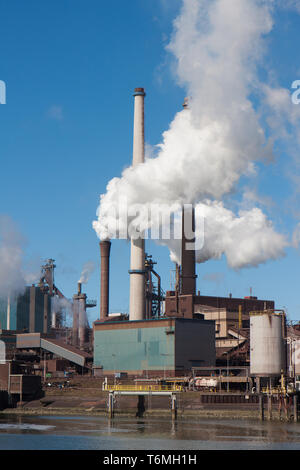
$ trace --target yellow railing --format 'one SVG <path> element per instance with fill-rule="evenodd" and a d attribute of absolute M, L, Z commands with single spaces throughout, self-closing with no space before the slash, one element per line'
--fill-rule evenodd
<path fill-rule="evenodd" d="M 183 389 L 183 387 L 179 385 L 173 385 L 175 384 L 167 385 L 122 385 L 104 384 L 103 386 L 103 390 L 106 391 L 114 391 L 143 392 L 181 392 Z"/>
<path fill-rule="evenodd" d="M 270 389 L 269 387 L 265 387 L 261 389 L 261 392 L 264 394 L 273 395 L 284 394 L 286 393 L 286 389 L 279 386 L 277 387 L 273 387 Z"/>
<path fill-rule="evenodd" d="M 266 309 L 267 310 L 254 311 L 250 311 L 249 314 L 251 316 L 261 316 L 266 314 L 270 315 L 279 316 L 285 316 L 285 314 L 284 310 Z"/>

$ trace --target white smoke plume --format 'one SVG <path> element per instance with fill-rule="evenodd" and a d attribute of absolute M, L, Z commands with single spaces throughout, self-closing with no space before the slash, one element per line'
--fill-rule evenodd
<path fill-rule="evenodd" d="M 61 298 L 57 296 L 53 296 L 51 299 L 51 309 L 53 313 L 60 313 L 63 311 L 65 312 L 67 316 L 72 316 L 72 302 L 66 298 Z"/>
<path fill-rule="evenodd" d="M 38 281 L 41 273 L 40 266 L 37 268 L 38 262 L 37 258 L 32 259 L 25 261 L 25 239 L 20 233 L 16 225 L 9 215 L 0 214 L 0 296 L 4 297 L 12 295 L 13 297 L 23 293 L 26 285 L 34 283 Z"/>
<path fill-rule="evenodd" d="M 222 202 L 211 201 L 207 201 L 196 205 L 195 212 L 196 220 L 204 219 L 204 234 L 202 224 L 198 225 L 195 230 L 197 239 L 204 239 L 203 247 L 196 251 L 196 262 L 202 263 L 210 259 L 219 259 L 225 254 L 229 266 L 234 269 L 238 269 L 249 266 L 256 266 L 271 259 L 275 259 L 284 255 L 284 248 L 289 244 L 283 235 L 276 233 L 271 223 L 260 209 L 256 208 L 246 211 L 240 211 L 237 217 L 232 211 L 225 208 Z M 167 243 L 171 253 L 171 259 L 180 265 L 181 240 L 173 240 Z M 181 225 L 181 219 L 175 219 L 175 223 Z"/>
<path fill-rule="evenodd" d="M 16 226 L 11 218 L 6 215 L 0 215 L 0 296 L 15 295 L 23 292 L 26 283 L 25 274 L 23 271 L 23 254 L 24 240 L 18 231 Z"/>
<path fill-rule="evenodd" d="M 78 282 L 83 283 L 87 283 L 91 275 L 94 271 L 95 270 L 95 266 L 94 262 L 90 261 L 89 261 L 85 263 L 82 270 L 80 278 Z"/>
<path fill-rule="evenodd" d="M 128 223 L 123 213 L 117 210 L 125 199 L 130 208 L 140 203 L 146 206 L 153 204 L 180 206 L 185 203 L 194 203 L 207 218 L 204 248 L 197 253 L 197 262 L 226 255 L 229 265 L 234 268 L 258 264 L 282 255 L 286 243 L 283 236 L 277 234 L 263 213 L 257 208 L 235 216 L 217 201 L 234 190 L 242 175 L 256 174 L 255 161 L 268 161 L 272 159 L 272 145 L 266 138 L 259 121 L 259 116 L 249 98 L 259 85 L 257 77 L 257 67 L 263 59 L 265 36 L 273 29 L 272 0 L 183 0 L 181 12 L 174 23 L 174 31 L 168 50 L 174 55 L 176 76 L 179 83 L 190 97 L 189 108 L 177 113 L 168 130 L 163 133 L 156 157 L 147 159 L 143 165 L 126 169 L 120 178 L 113 178 L 108 184 L 106 193 L 101 196 L 97 213 L 98 219 L 92 223 L 99 239 L 109 239 L 117 222 L 120 229 L 124 230 Z M 168 244 L 172 259 L 178 259 L 178 241 L 171 240 Z"/>

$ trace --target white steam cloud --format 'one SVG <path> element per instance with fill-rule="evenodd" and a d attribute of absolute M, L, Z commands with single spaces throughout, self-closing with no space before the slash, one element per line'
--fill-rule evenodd
<path fill-rule="evenodd" d="M 6 215 L 0 215 L 0 296 L 17 295 L 23 292 L 26 284 L 34 282 L 38 279 L 38 273 L 29 273 L 24 271 L 23 262 L 24 264 L 24 240 L 12 219 Z"/>
<path fill-rule="evenodd" d="M 237 217 L 232 211 L 225 208 L 222 202 L 211 201 L 207 201 L 196 205 L 195 212 L 196 220 L 204 219 L 204 241 L 203 248 L 196 250 L 196 262 L 202 263 L 210 259 L 219 259 L 225 254 L 229 266 L 234 269 L 238 269 L 249 266 L 256 266 L 271 259 L 275 259 L 284 255 L 284 247 L 288 245 L 284 236 L 275 232 L 270 221 L 266 217 L 260 209 L 256 208 L 246 211 L 240 211 Z M 171 259 L 180 264 L 181 240 L 173 240 L 167 243 L 171 253 Z M 203 236 L 202 231 L 202 226 L 196 226 L 196 236 L 199 240 Z M 181 225 L 181 220 L 175 218 L 175 223 Z"/>
<path fill-rule="evenodd" d="M 205 217 L 205 236 L 203 248 L 197 252 L 197 262 L 226 255 L 229 266 L 237 269 L 247 266 L 255 266 L 268 260 L 282 256 L 286 241 L 282 235 L 277 234 L 261 210 L 256 208 L 235 215 L 226 209 L 220 201 L 224 196 L 232 192 L 243 175 L 255 174 L 255 161 L 268 161 L 272 159 L 272 144 L 267 140 L 259 121 L 259 117 L 249 97 L 258 88 L 257 67 L 263 58 L 265 36 L 273 29 L 272 0 L 183 0 L 182 10 L 174 23 L 174 31 L 168 50 L 174 55 L 177 80 L 190 97 L 189 108 L 177 113 L 157 148 L 157 156 L 146 160 L 143 165 L 126 169 L 120 178 L 113 178 L 108 184 L 106 193 L 101 196 L 97 213 L 98 219 L 92 223 L 99 239 L 110 238 L 117 224 L 120 230 L 127 226 L 127 220 L 119 209 L 125 199 L 130 208 L 138 204 L 180 206 L 187 203 L 196 204 L 196 220 L 199 213 Z M 172 259 L 179 261 L 179 241 L 170 240 L 167 244 L 170 250 Z"/>

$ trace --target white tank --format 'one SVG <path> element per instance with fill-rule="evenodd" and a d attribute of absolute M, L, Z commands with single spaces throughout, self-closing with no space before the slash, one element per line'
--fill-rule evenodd
<path fill-rule="evenodd" d="M 265 377 L 276 376 L 280 376 L 282 370 L 285 370 L 285 355 L 284 332 L 284 312 L 265 311 L 265 312 L 251 314 L 250 319 L 250 374 L 256 376 Z"/>

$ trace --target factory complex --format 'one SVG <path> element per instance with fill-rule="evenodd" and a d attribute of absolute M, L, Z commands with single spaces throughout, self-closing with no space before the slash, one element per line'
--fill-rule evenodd
<path fill-rule="evenodd" d="M 175 383 L 186 386 L 195 392 L 216 393 L 236 392 L 242 394 L 259 394 L 266 390 L 275 390 L 297 394 L 299 390 L 300 362 L 298 356 L 300 341 L 300 323 L 288 323 L 284 310 L 277 310 L 273 300 L 259 299 L 251 294 L 243 298 L 207 296 L 197 290 L 196 260 L 195 251 L 188 246 L 195 241 L 187 238 L 185 228 L 189 222 L 195 230 L 195 211 L 182 206 L 181 262 L 176 265 L 176 278 L 173 290 L 163 291 L 161 278 L 152 257 L 146 253 L 145 239 L 132 237 L 130 241 L 130 275 L 129 313 L 111 313 L 109 308 L 110 288 L 110 255 L 114 242 L 108 238 L 100 241 L 100 295 L 99 318 L 91 325 L 88 320 L 88 309 L 96 306 L 96 301 L 87 298 L 80 281 L 74 288 L 73 299 L 67 299 L 55 283 L 55 260 L 49 258 L 41 268 L 41 276 L 38 283 L 25 288 L 24 292 L 16 296 L 8 295 L 0 299 L 0 391 L 9 393 L 12 407 L 38 396 L 45 384 L 55 380 L 64 380 L 70 376 L 84 376 L 114 382 L 118 381 L 125 385 L 143 381 L 147 383 Z M 144 118 L 145 90 L 137 87 L 134 92 L 134 106 L 133 167 L 145 163 Z M 184 107 L 189 106 L 185 100 Z"/>

